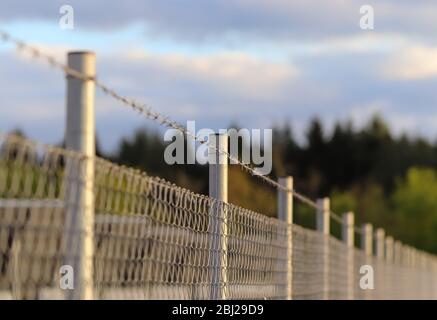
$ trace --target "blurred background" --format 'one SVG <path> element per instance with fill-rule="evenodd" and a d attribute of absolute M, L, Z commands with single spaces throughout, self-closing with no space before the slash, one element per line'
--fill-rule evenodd
<path fill-rule="evenodd" d="M 351 210 L 356 211 L 358 223 L 367 221 L 384 228 L 388 233 L 417 248 L 437 253 L 437 89 L 437 3 L 425 0 L 345 1 L 302 0 L 166 1 L 68 1 L 74 12 L 74 28 L 65 30 L 60 27 L 62 1 L 43 1 L 3 0 L 0 4 L 0 28 L 64 60 L 67 50 L 87 49 L 97 52 L 98 78 L 126 95 L 147 103 L 154 108 L 178 121 L 195 120 L 197 128 L 274 128 L 272 177 L 294 175 L 296 188 L 313 197 L 331 196 L 333 211 L 340 213 Z M 45 142 L 63 144 L 65 113 L 65 81 L 60 73 L 15 54 L 8 45 L 0 45 L 0 130 L 18 131 L 25 136 Z M 207 167 L 196 165 L 167 166 L 163 160 L 164 143 L 162 130 L 98 92 L 96 108 L 98 155 L 144 170 L 201 193 L 207 193 Z M 231 167 L 230 201 L 267 215 L 276 215 L 276 195 L 273 189 L 260 183 L 236 167 Z M 374 8 L 374 30 L 360 29 L 360 7 L 369 4 Z M 314 214 L 306 207 L 297 207 L 295 222 L 309 227 L 314 224 Z"/>

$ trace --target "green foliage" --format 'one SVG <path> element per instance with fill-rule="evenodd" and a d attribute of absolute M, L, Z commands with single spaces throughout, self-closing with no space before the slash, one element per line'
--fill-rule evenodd
<path fill-rule="evenodd" d="M 415 167 L 408 170 L 405 179 L 398 180 L 397 184 L 397 188 L 393 195 L 392 200 L 399 217 L 400 225 L 399 236 L 406 241 L 416 246 L 435 252 L 437 252 L 437 174 L 435 170 L 428 168 L 419 168 Z"/>
<path fill-rule="evenodd" d="M 350 211 L 357 212 L 358 204 L 358 200 L 354 193 L 349 191 L 343 192 L 338 190 L 334 190 L 330 197 L 331 201 L 331 209 L 335 212 L 339 214 L 345 213 Z M 341 226 L 338 222 L 334 222 L 331 226 L 332 233 L 339 238 L 341 237 Z"/>
<path fill-rule="evenodd" d="M 340 212 L 344 213 L 349 211 L 356 212 L 358 207 L 358 202 L 355 196 L 352 192 L 342 192 L 338 190 L 334 190 L 332 194 L 331 195 L 331 208 L 336 212 Z"/>
<path fill-rule="evenodd" d="M 355 185 L 348 190 L 343 192 L 336 190 L 331 194 L 331 206 L 334 212 L 341 214 L 350 211 L 355 212 L 355 225 L 359 226 L 364 223 L 370 222 L 376 227 L 381 227 L 385 229 L 388 234 L 394 234 L 396 231 L 396 218 L 388 200 L 380 186 L 375 184 L 363 184 L 361 185 Z M 333 226 L 334 230 L 339 236 L 340 232 L 338 225 L 336 230 Z"/>
<path fill-rule="evenodd" d="M 294 201 L 294 211 L 293 213 L 294 223 L 301 226 L 306 227 L 304 228 L 315 229 L 316 227 L 316 210 L 313 208 L 301 203 Z"/>
<path fill-rule="evenodd" d="M 254 178 L 248 175 L 239 168 L 235 166 L 231 166 L 229 170 L 229 187 L 228 191 L 229 202 L 245 208 L 259 212 L 269 216 L 276 216 L 277 208 L 276 195 L 273 189 L 257 181 L 252 181 L 257 178 Z"/>

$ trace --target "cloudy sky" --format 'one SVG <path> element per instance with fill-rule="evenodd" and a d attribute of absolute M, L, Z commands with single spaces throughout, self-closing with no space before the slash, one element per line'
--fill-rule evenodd
<path fill-rule="evenodd" d="M 55 55 L 63 61 L 68 50 L 87 49 L 97 53 L 99 79 L 124 94 L 130 96 L 179 121 L 196 120 L 198 127 L 225 128 L 232 122 L 250 128 L 266 128 L 286 121 L 292 123 L 296 137 L 302 139 L 308 120 L 316 115 L 325 121 L 328 130 L 337 119 L 353 119 L 358 127 L 376 112 L 382 114 L 396 133 L 406 131 L 413 135 L 423 135 L 435 141 L 437 136 L 437 2 L 426 0 L 268 0 L 224 0 L 102 1 L 58 0 L 46 1 L 2 0 L 0 4 L 0 28 Z M 60 141 L 63 137 L 65 117 L 65 81 L 62 73 L 18 55 L 10 46 L 0 43 L 0 131 L 6 131 L 18 127 L 34 138 L 51 143 Z M 144 125 L 157 127 L 99 92 L 97 96 L 97 127 L 99 139 L 106 150 L 111 150 L 122 135 L 130 134 L 134 128 Z M 362 5 L 373 5 L 375 16 L 375 30 L 362 30 L 359 25 Z M 59 26 L 60 6 L 70 4 L 74 10 L 74 30 L 62 30 Z"/>

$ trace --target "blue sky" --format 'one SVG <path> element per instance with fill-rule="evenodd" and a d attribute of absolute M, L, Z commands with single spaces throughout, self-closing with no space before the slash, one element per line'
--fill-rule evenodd
<path fill-rule="evenodd" d="M 268 128 L 274 124 L 291 123 L 298 138 L 303 141 L 305 126 L 316 115 L 325 121 L 328 131 L 337 119 L 352 119 L 357 126 L 363 125 L 370 116 L 377 112 L 383 115 L 396 133 L 407 132 L 413 135 L 422 135 L 434 140 L 437 136 L 437 3 L 431 1 L 381 0 L 377 1 L 341 0 L 272 0 L 196 1 L 192 0 L 142 1 L 43 1 L 3 0 L 0 5 L 0 28 L 49 52 L 64 60 L 67 50 L 80 49 L 94 50 L 97 54 L 99 79 L 120 92 L 149 104 L 155 109 L 180 121 L 197 120 L 197 127 L 222 128 L 234 123 L 251 128 Z M 1 103 L 0 130 L 5 131 L 18 127 L 34 138 L 51 143 L 58 142 L 63 138 L 65 115 L 65 80 L 60 72 L 16 54 L 8 45 L 0 44 L 0 85 Z M 143 125 L 159 128 L 98 92 L 96 99 L 98 137 L 105 150 L 113 149 L 120 137 Z M 375 30 L 367 31 L 359 29 L 360 6 L 372 4 L 375 12 Z M 59 26 L 59 9 L 64 3 L 74 7 L 75 29 L 63 31 Z"/>

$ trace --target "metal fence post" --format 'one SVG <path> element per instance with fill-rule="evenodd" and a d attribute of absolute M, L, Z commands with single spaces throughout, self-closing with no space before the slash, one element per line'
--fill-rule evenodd
<path fill-rule="evenodd" d="M 67 75 L 67 108 L 66 131 L 66 148 L 78 152 L 85 157 L 78 159 L 70 160 L 78 163 L 67 163 L 66 173 L 67 177 L 66 196 L 67 256 L 66 262 L 73 267 L 74 275 L 74 288 L 69 296 L 70 299 L 93 299 L 94 295 L 93 290 L 94 223 L 94 167 L 95 145 L 95 113 L 94 109 L 95 91 L 95 84 L 92 80 L 95 76 L 95 54 L 91 52 L 69 52 L 68 57 L 68 66 L 91 79 L 78 79 Z"/>
<path fill-rule="evenodd" d="M 413 247 L 409 247 L 411 266 L 410 271 L 412 283 L 411 287 L 416 289 L 415 290 L 412 294 L 410 291 L 411 296 L 414 296 L 418 298 L 418 299 L 422 299 L 420 295 L 421 293 L 420 291 L 421 287 L 419 284 L 419 288 L 415 288 L 420 282 L 419 277 L 421 272 L 418 271 L 419 267 L 418 265 L 417 254 L 417 249 Z"/>
<path fill-rule="evenodd" d="M 375 254 L 378 259 L 379 260 L 380 260 L 384 259 L 385 255 L 385 233 L 384 229 L 380 228 L 377 228 L 375 232 Z"/>
<path fill-rule="evenodd" d="M 227 265 L 228 259 L 227 255 L 228 245 L 228 231 L 227 208 L 226 204 L 228 201 L 228 159 L 227 155 L 228 149 L 228 135 L 224 134 L 213 134 L 209 136 L 209 146 L 208 150 L 209 156 L 209 196 L 218 200 L 215 204 L 210 218 L 211 234 L 212 273 L 210 297 L 212 300 L 227 299 Z"/>
<path fill-rule="evenodd" d="M 293 178 L 289 176 L 290 177 L 279 178 L 278 181 L 279 184 L 287 190 L 282 190 L 278 189 L 278 218 L 283 221 L 287 223 L 287 258 L 286 277 L 285 281 L 286 285 L 287 299 L 290 300 L 292 299 L 292 283 L 293 263 L 292 259 L 293 247 L 293 239 L 292 241 L 293 233 L 292 229 L 293 219 L 293 196 L 292 192 L 293 188 Z"/>
<path fill-rule="evenodd" d="M 362 230 L 361 247 L 364 252 L 367 256 L 371 256 L 373 253 L 373 238 L 372 240 L 373 226 L 367 223 L 362 226 Z"/>
<path fill-rule="evenodd" d="M 384 272 L 385 281 L 387 284 L 387 295 L 383 298 L 388 299 L 395 299 L 395 295 L 396 291 L 395 285 L 397 280 L 395 274 L 396 268 L 394 265 L 394 238 L 388 235 L 385 239 L 385 274 Z"/>
<path fill-rule="evenodd" d="M 403 252 L 402 248 L 402 244 L 400 240 L 395 240 L 394 243 L 394 253 L 393 262 L 395 266 L 396 270 L 395 275 L 395 288 L 396 294 L 395 298 L 397 299 L 401 299 L 404 297 L 402 296 L 403 290 L 403 285 L 402 281 L 399 280 L 399 278 L 403 277 L 404 271 L 402 252 Z"/>
<path fill-rule="evenodd" d="M 401 266 L 402 262 L 402 245 L 401 241 L 397 240 L 394 243 L 394 263 L 400 266 Z"/>
<path fill-rule="evenodd" d="M 354 299 L 354 286 L 355 282 L 354 277 L 354 221 L 354 212 L 343 213 L 342 219 L 343 217 L 342 228 L 342 240 L 346 245 L 348 249 L 347 256 L 347 285 L 346 298 L 350 300 Z"/>
<path fill-rule="evenodd" d="M 418 267 L 417 254 L 417 249 L 413 247 L 410 248 L 411 256 L 411 265 L 413 269 L 414 269 Z"/>
<path fill-rule="evenodd" d="M 365 255 L 365 264 L 368 265 L 372 262 L 373 246 L 373 226 L 367 223 L 362 225 L 361 248 L 363 251 Z M 371 293 L 368 288 L 364 292 L 364 299 L 370 299 L 371 297 Z"/>
<path fill-rule="evenodd" d="M 323 279 L 322 288 L 322 295 L 321 299 L 325 300 L 329 299 L 329 276 L 330 272 L 329 267 L 330 266 L 329 257 L 330 251 L 329 253 L 330 245 L 329 247 L 330 221 L 330 202 L 329 198 L 323 198 L 317 200 L 317 215 L 316 220 L 317 230 L 322 233 L 323 237 L 322 251 L 321 255 L 322 275 Z"/>
<path fill-rule="evenodd" d="M 385 240 L 385 258 L 388 263 L 392 264 L 394 261 L 394 241 L 393 237 L 389 236 L 387 236 Z"/>
<path fill-rule="evenodd" d="M 376 298 L 383 299 L 386 293 L 387 287 L 387 280 L 385 276 L 385 231 L 381 228 L 377 228 L 374 233 L 375 241 L 375 253 L 376 259 L 375 266 L 375 294 Z"/>

